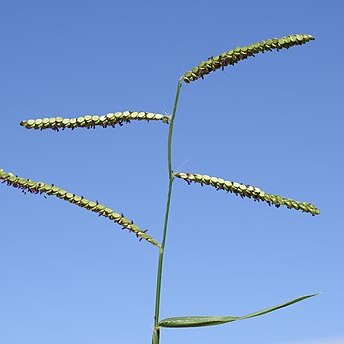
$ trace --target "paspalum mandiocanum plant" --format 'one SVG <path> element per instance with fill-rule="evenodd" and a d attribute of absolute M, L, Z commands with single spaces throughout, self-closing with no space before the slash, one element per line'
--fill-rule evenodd
<path fill-rule="evenodd" d="M 106 127 L 120 125 L 134 121 L 159 121 L 169 125 L 167 148 L 168 182 L 168 187 L 165 216 L 161 243 L 154 239 L 144 230 L 121 213 L 99 203 L 65 190 L 55 185 L 23 178 L 0 169 L 0 179 L 11 186 L 21 189 L 25 192 L 54 196 L 108 218 L 130 232 L 134 233 L 140 241 L 144 240 L 153 245 L 159 254 L 157 272 L 154 323 L 152 338 L 152 344 L 160 344 L 160 332 L 163 327 L 173 328 L 196 327 L 217 325 L 262 315 L 290 305 L 311 297 L 316 294 L 302 296 L 290 301 L 265 309 L 242 316 L 185 316 L 160 319 L 160 298 L 164 255 L 173 183 L 177 179 L 182 179 L 189 184 L 197 183 L 232 193 L 243 198 L 250 198 L 256 201 L 261 201 L 277 207 L 283 206 L 310 214 L 314 216 L 321 212 L 311 203 L 295 201 L 295 200 L 268 193 L 257 187 L 202 174 L 174 170 L 172 166 L 172 142 L 174 125 L 181 88 L 183 84 L 187 84 L 203 78 L 210 73 L 241 61 L 256 54 L 274 50 L 287 49 L 293 46 L 302 45 L 314 39 L 310 34 L 298 34 L 278 38 L 270 39 L 243 47 L 238 47 L 202 62 L 182 75 L 178 81 L 173 110 L 171 116 L 145 112 L 134 112 L 130 111 L 111 113 L 100 116 L 87 115 L 82 117 L 72 118 L 65 118 L 59 117 L 23 120 L 20 124 L 28 129 L 52 129 L 56 131 L 67 128 L 90 128 L 98 126 Z"/>

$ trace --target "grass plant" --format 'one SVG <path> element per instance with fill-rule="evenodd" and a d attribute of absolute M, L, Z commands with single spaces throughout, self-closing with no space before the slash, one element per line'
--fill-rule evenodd
<path fill-rule="evenodd" d="M 73 118 L 49 117 L 25 120 L 20 123 L 25 128 L 38 130 L 51 129 L 57 131 L 68 128 L 72 129 L 79 128 L 112 127 L 135 121 L 159 121 L 169 125 L 167 145 L 167 158 L 168 184 L 164 225 L 162 229 L 162 239 L 160 243 L 132 221 L 126 218 L 122 213 L 118 213 L 96 201 L 91 201 L 83 197 L 62 189 L 54 185 L 23 178 L 0 169 L 0 178 L 5 184 L 20 189 L 25 193 L 43 194 L 56 197 L 107 218 L 136 235 L 140 241 L 143 240 L 153 245 L 159 251 L 156 280 L 156 289 L 154 319 L 152 338 L 152 344 L 159 344 L 161 337 L 161 329 L 166 327 L 173 328 L 199 327 L 217 325 L 259 316 L 293 304 L 314 296 L 315 294 L 302 296 L 275 306 L 242 316 L 206 316 L 202 315 L 173 317 L 160 320 L 160 306 L 164 256 L 168 227 L 173 185 L 176 178 L 184 180 L 189 184 L 194 183 L 211 186 L 219 190 L 223 190 L 245 198 L 250 198 L 256 201 L 261 201 L 277 207 L 283 206 L 310 214 L 314 216 L 321 212 L 312 203 L 302 202 L 272 194 L 267 193 L 257 187 L 202 174 L 181 172 L 174 171 L 172 163 L 172 145 L 175 119 L 182 85 L 202 79 L 210 73 L 228 66 L 232 66 L 241 61 L 256 54 L 274 50 L 286 49 L 298 45 L 302 45 L 314 39 L 310 34 L 297 34 L 283 37 L 270 39 L 246 46 L 233 49 L 199 63 L 198 65 L 186 72 L 178 79 L 174 104 L 171 116 L 164 115 L 147 112 L 136 112 L 130 111 L 111 113 L 104 115 L 88 115 Z"/>

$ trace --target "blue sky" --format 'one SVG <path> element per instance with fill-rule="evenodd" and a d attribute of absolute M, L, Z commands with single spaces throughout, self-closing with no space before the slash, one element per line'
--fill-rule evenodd
<path fill-rule="evenodd" d="M 278 209 L 198 185 L 189 185 L 176 179 L 173 194 L 163 280 L 161 317 L 185 315 L 242 315 L 313 292 L 322 292 L 320 296 L 262 317 L 216 327 L 163 331 L 161 343 L 221 343 L 261 344 L 344 341 L 343 314 L 344 307 L 342 185 L 343 166 L 342 63 L 343 49 L 341 36 L 343 8 L 341 1 L 218 1 L 214 3 L 203 1 L 144 2 L 136 1 L 13 1 L 1 1 L 0 22 L 1 53 L 0 58 L 1 168 L 27 178 L 44 181 L 101 202 L 133 219 L 160 241 L 167 189 L 166 147 L 168 126 L 160 123 L 135 123 L 112 129 L 49 131 L 30 131 L 18 126 L 22 119 L 57 116 L 73 117 L 129 110 L 171 114 L 177 80 L 185 71 L 210 56 L 264 39 L 298 33 L 310 33 L 317 39 L 301 47 L 259 55 L 183 87 L 175 124 L 173 164 L 175 170 L 207 174 L 260 187 L 268 192 L 315 203 L 321 210 L 321 215 L 314 217 L 291 210 Z M 0 183 L 0 329 L 0 343 L 71 344 L 150 343 L 153 319 L 157 250 L 124 231 L 106 219 L 57 199 L 28 195 Z"/>

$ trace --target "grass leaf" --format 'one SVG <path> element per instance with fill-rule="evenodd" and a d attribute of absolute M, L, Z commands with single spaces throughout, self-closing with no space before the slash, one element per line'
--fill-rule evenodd
<path fill-rule="evenodd" d="M 167 318 L 160 321 L 159 324 L 160 327 L 175 328 L 198 327 L 210 326 L 219 325 L 239 320 L 242 320 L 259 316 L 263 315 L 288 306 L 306 299 L 314 296 L 318 294 L 312 294 L 310 295 L 306 295 L 284 303 L 259 311 L 242 316 L 191 316 L 177 317 Z"/>

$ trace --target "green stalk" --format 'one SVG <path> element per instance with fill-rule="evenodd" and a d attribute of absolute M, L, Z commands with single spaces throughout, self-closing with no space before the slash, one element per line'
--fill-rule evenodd
<path fill-rule="evenodd" d="M 159 256 L 157 273 L 156 294 L 155 305 L 154 326 L 152 340 L 152 344 L 160 344 L 160 329 L 158 325 L 159 321 L 160 306 L 161 284 L 162 278 L 163 262 L 165 245 L 166 241 L 168 222 L 171 199 L 173 182 L 174 178 L 172 167 L 172 142 L 174 121 L 177 109 L 179 99 L 180 91 L 182 84 L 182 80 L 181 77 L 178 81 L 177 89 L 174 104 L 173 111 L 170 122 L 169 128 L 167 150 L 169 183 L 165 214 L 163 233 L 163 237 L 159 253 Z"/>

